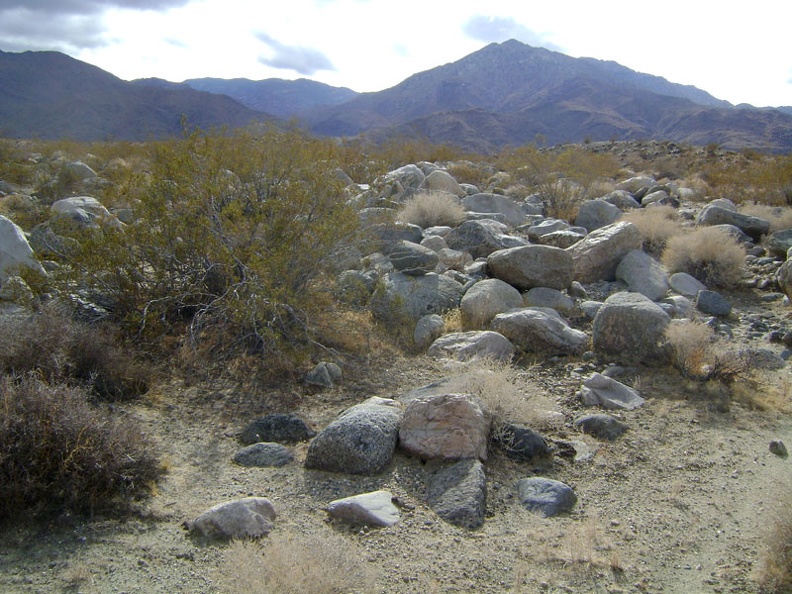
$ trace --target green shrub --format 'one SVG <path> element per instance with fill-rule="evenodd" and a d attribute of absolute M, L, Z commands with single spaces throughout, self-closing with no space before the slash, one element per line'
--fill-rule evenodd
<path fill-rule="evenodd" d="M 6 376 L 0 380 L 0 519 L 9 519 L 22 512 L 39 516 L 56 512 L 93 513 L 146 496 L 163 471 L 157 460 L 152 443 L 130 419 L 113 419 L 108 412 L 90 406 L 81 388 L 47 384 L 33 376 L 18 378 Z"/>
<path fill-rule="evenodd" d="M 78 255 L 63 262 L 62 274 L 54 276 L 56 285 L 65 292 L 76 285 L 100 294 L 113 305 L 113 314 L 128 334 L 153 343 L 168 334 L 186 333 L 190 344 L 212 345 L 211 356 L 243 350 L 277 356 L 291 350 L 295 355 L 316 343 L 309 322 L 314 311 L 313 286 L 325 263 L 333 259 L 335 250 L 353 238 L 359 220 L 347 203 L 342 184 L 333 173 L 338 164 L 337 146 L 333 142 L 311 138 L 297 129 L 269 129 L 230 134 L 193 132 L 182 139 L 151 144 L 150 173 L 137 179 L 145 187 L 128 189 L 139 198 L 134 207 L 137 222 L 121 230 L 86 230 L 77 236 L 83 247 Z"/>
<path fill-rule="evenodd" d="M 405 202 L 397 214 L 397 220 L 417 225 L 423 228 L 435 226 L 447 226 L 456 227 L 466 219 L 467 214 L 464 207 L 455 196 L 446 192 L 432 192 L 420 192 Z"/>
<path fill-rule="evenodd" d="M 744 270 L 745 250 L 734 238 L 727 233 L 715 227 L 701 227 L 690 233 L 674 236 L 668 239 L 666 247 L 662 254 L 662 262 L 670 272 L 685 272 L 693 276 L 708 286 L 723 287 L 734 287 L 742 277 Z"/>

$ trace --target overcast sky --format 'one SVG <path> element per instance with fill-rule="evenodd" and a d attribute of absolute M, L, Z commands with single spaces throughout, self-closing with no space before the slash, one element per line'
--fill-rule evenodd
<path fill-rule="evenodd" d="M 412 74 L 457 60 L 491 42 L 514 39 L 574 56 L 613 60 L 632 69 L 665 77 L 675 83 L 692 84 L 730 102 L 767 106 L 792 105 L 792 2 L 788 0 L 754 0 L 750 2 L 603 0 L 287 0 L 0 0 L 0 51 L 58 50 L 126 79 L 158 77 L 177 82 L 190 78 L 308 78 L 361 91 L 376 91 L 393 86 Z"/>

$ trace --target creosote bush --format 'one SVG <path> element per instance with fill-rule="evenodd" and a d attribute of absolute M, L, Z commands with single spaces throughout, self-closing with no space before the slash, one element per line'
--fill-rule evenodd
<path fill-rule="evenodd" d="M 455 196 L 446 192 L 433 191 L 431 192 L 420 192 L 405 202 L 397 214 L 397 220 L 403 222 L 414 224 L 424 228 L 435 226 L 447 226 L 456 227 L 466 219 L 467 214 L 464 207 Z"/>
<path fill-rule="evenodd" d="M 225 563 L 219 570 L 217 581 L 228 594 L 315 594 L 366 593 L 375 591 L 375 573 L 366 564 L 359 549 L 342 536 L 328 532 L 303 535 L 292 532 L 274 531 L 263 544 L 256 541 L 234 541 L 229 548 Z"/>
<path fill-rule="evenodd" d="M 21 513 L 43 516 L 57 512 L 88 514 L 112 508 L 146 496 L 163 471 L 154 453 L 154 446 L 130 419 L 114 420 L 107 411 L 90 406 L 84 389 L 60 384 L 50 385 L 32 375 L 20 377 L 4 376 L 0 381 L 0 520 L 12 518 Z"/>
<path fill-rule="evenodd" d="M 662 262 L 670 272 L 686 272 L 710 287 L 734 287 L 742 277 L 744 270 L 745 250 L 736 240 L 727 233 L 715 227 L 701 227 L 692 232 L 671 237 L 667 240 L 666 247 L 662 254 Z"/>

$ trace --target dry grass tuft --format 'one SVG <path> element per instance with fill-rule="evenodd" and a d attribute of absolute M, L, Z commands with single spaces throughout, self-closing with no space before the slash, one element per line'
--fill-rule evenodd
<path fill-rule="evenodd" d="M 788 504 L 779 513 L 765 539 L 766 547 L 762 554 L 757 570 L 756 577 L 762 593 L 767 594 L 783 594 L 792 592 L 792 513 Z"/>
<path fill-rule="evenodd" d="M 792 208 L 785 206 L 771 206 L 764 204 L 759 204 L 753 203 L 751 204 L 743 204 L 738 210 L 743 214 L 758 217 L 766 220 L 770 222 L 770 231 L 771 233 L 792 228 Z"/>
<path fill-rule="evenodd" d="M 455 196 L 446 192 L 421 192 L 412 197 L 402 206 L 397 215 L 397 220 L 403 222 L 417 225 L 422 228 L 426 228 L 434 226 L 448 226 L 455 227 L 465 221 L 467 215 L 464 207 Z"/>
<path fill-rule="evenodd" d="M 731 348 L 715 335 L 712 329 L 706 323 L 684 320 L 674 320 L 666 329 L 665 336 L 674 367 L 686 377 L 700 381 L 716 380 L 727 383 L 746 374 L 750 366 L 750 360 L 743 351 Z"/>
<path fill-rule="evenodd" d="M 317 533 L 308 535 L 277 531 L 270 534 L 266 542 L 248 541 L 234 541 L 229 548 L 216 580 L 226 594 L 318 594 L 367 593 L 375 591 L 375 573 L 364 561 L 362 551 L 343 537 L 330 532 Z"/>
<path fill-rule="evenodd" d="M 662 254 L 662 262 L 670 272 L 686 272 L 709 286 L 729 288 L 735 286 L 744 274 L 745 250 L 737 241 L 725 232 L 715 227 L 701 227 L 690 233 L 670 237 Z"/>
<path fill-rule="evenodd" d="M 677 210 L 670 206 L 664 205 L 645 209 L 636 209 L 623 215 L 622 220 L 633 223 L 638 229 L 642 236 L 644 250 L 653 254 L 661 254 L 669 239 L 683 233 Z"/>

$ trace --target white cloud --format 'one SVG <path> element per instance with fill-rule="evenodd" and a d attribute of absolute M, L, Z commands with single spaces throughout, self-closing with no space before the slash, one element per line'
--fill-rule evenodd
<path fill-rule="evenodd" d="M 488 43 L 505 41 L 511 38 L 536 47 L 542 47 L 556 51 L 564 51 L 548 40 L 546 35 L 535 32 L 510 17 L 502 17 L 474 15 L 463 26 L 464 33 L 474 39 Z"/>
<path fill-rule="evenodd" d="M 302 75 L 309 76 L 323 70 L 336 70 L 327 56 L 318 50 L 307 47 L 285 45 L 264 32 L 260 32 L 255 35 L 272 50 L 272 57 L 258 57 L 261 63 L 272 68 L 292 70 Z"/>

